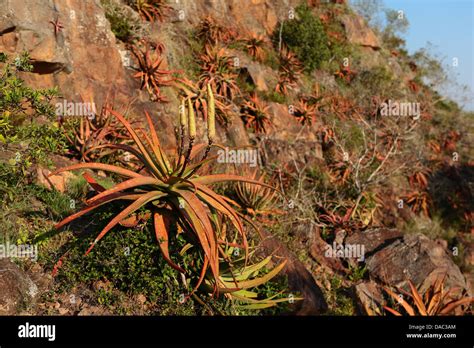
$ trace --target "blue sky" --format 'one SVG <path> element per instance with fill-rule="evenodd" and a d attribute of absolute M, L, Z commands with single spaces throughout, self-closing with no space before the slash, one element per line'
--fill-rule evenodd
<path fill-rule="evenodd" d="M 474 0 L 383 0 L 384 6 L 397 10 L 403 10 L 410 24 L 408 32 L 401 36 L 405 39 L 408 50 L 411 54 L 421 48 L 426 47 L 429 41 L 434 45 L 435 53 L 444 58 L 443 63 L 449 72 L 456 76 L 459 84 L 468 86 L 471 92 L 463 94 L 469 96 L 470 102 L 464 108 L 474 111 Z M 451 87 L 443 92 L 459 102 L 459 88 Z M 453 58 L 458 58 L 458 67 L 452 67 Z"/>

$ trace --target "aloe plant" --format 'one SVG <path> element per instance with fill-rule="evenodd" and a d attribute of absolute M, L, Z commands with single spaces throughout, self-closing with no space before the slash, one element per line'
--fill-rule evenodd
<path fill-rule="evenodd" d="M 131 5 L 140 15 L 143 19 L 152 22 L 154 22 L 157 18 L 161 23 L 168 14 L 172 9 L 172 7 L 166 4 L 166 0 L 135 0 L 135 2 L 132 2 Z"/>
<path fill-rule="evenodd" d="M 125 179 L 109 189 L 102 188 L 90 175 L 85 178 L 98 193 L 93 197 L 86 200 L 86 207 L 58 223 L 55 228 L 60 228 L 74 220 L 106 204 L 119 200 L 128 201 L 129 205 L 115 216 L 103 229 L 86 252 L 87 255 L 101 239 L 118 224 L 124 221 L 136 212 L 143 208 L 150 210 L 149 218 L 153 223 L 156 236 L 163 256 L 169 265 L 181 273 L 185 269 L 175 262 L 169 252 L 169 240 L 173 225 L 178 225 L 201 251 L 203 255 L 203 264 L 199 274 L 199 278 L 193 292 L 201 285 L 209 269 L 215 291 L 228 288 L 229 283 L 220 276 L 220 256 L 225 257 L 222 245 L 228 245 L 227 235 L 218 234 L 212 216 L 217 215 L 229 222 L 235 229 L 239 238 L 238 246 L 243 252 L 247 261 L 248 255 L 248 244 L 245 230 L 239 215 L 230 205 L 228 198 L 213 191 L 209 186 L 217 183 L 239 181 L 272 187 L 256 180 L 236 175 L 222 174 L 198 175 L 200 168 L 213 161 L 215 157 L 207 158 L 215 138 L 215 111 L 214 96 L 208 84 L 207 132 L 208 144 L 193 145 L 196 138 L 196 124 L 195 113 L 190 99 L 183 100 L 179 119 L 181 131 L 179 135 L 177 150 L 173 156 L 168 156 L 161 146 L 150 115 L 145 113 L 150 132 L 148 136 L 143 130 L 135 130 L 123 116 L 113 110 L 109 110 L 125 127 L 133 140 L 134 146 L 119 144 L 110 144 L 111 148 L 123 150 L 134 155 L 145 168 L 143 172 L 137 172 L 117 166 L 100 163 L 85 163 L 72 165 L 55 171 L 50 175 L 55 175 L 61 172 L 82 169 L 93 169 L 116 174 Z M 198 160 L 198 156 L 205 147 L 204 155 Z M 184 139 L 189 141 L 186 149 Z M 233 286 L 236 291 L 239 287 Z"/>
<path fill-rule="evenodd" d="M 266 187 L 247 183 L 237 182 L 235 186 L 235 190 L 238 200 L 250 215 L 262 214 L 263 215 L 271 213 L 282 213 L 275 210 L 276 196 L 277 192 Z M 265 178 L 265 173 L 262 173 L 259 177 L 257 170 L 254 170 L 250 177 L 263 183 Z"/>
<path fill-rule="evenodd" d="M 251 128 L 255 134 L 263 134 L 267 133 L 267 127 L 272 125 L 269 114 L 269 106 L 263 101 L 254 93 L 252 93 L 249 100 L 245 102 L 242 106 L 241 111 L 241 116 L 247 128 Z"/>
<path fill-rule="evenodd" d="M 385 292 L 391 296 L 395 300 L 396 300 L 409 316 L 414 316 L 418 315 L 425 316 L 448 315 L 452 314 L 457 307 L 464 306 L 468 306 L 474 301 L 474 297 L 463 297 L 455 299 L 450 298 L 455 288 L 450 289 L 446 291 L 444 287 L 446 276 L 442 277 L 438 277 L 432 285 L 422 295 L 410 279 L 408 282 L 411 293 L 401 290 L 399 291 L 406 296 L 408 300 L 404 300 L 403 296 L 398 295 L 388 288 L 384 287 Z M 392 314 L 398 316 L 402 316 L 402 313 L 394 309 L 387 306 L 382 307 Z"/>
<path fill-rule="evenodd" d="M 204 48 L 204 53 L 200 56 L 201 74 L 199 78 L 199 83 L 201 87 L 211 84 L 213 90 L 218 94 L 226 99 L 233 100 L 235 96 L 240 94 L 240 89 L 237 84 L 236 81 L 238 75 L 235 68 L 233 58 L 227 53 L 225 48 L 217 45 L 208 45 L 206 44 Z"/>
<path fill-rule="evenodd" d="M 177 71 L 165 69 L 165 58 L 162 54 L 164 50 L 164 46 L 161 44 L 151 44 L 145 41 L 144 46 L 144 50 L 136 46 L 131 46 L 131 50 L 137 61 L 139 66 L 136 70 L 138 71 L 134 76 L 135 78 L 139 78 L 141 82 L 141 89 L 146 88 L 150 95 L 155 99 L 162 102 L 168 102 L 167 98 L 162 94 L 161 87 L 166 86 L 172 86 L 177 79 L 172 75 L 178 72 Z"/>

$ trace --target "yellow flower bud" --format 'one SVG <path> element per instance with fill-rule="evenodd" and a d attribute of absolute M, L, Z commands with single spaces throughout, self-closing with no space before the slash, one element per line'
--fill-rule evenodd
<path fill-rule="evenodd" d="M 187 99 L 188 103 L 188 114 L 189 120 L 188 118 L 189 124 L 189 136 L 190 138 L 194 138 L 196 135 L 196 128 L 195 117 L 192 103 L 190 98 Z"/>
<path fill-rule="evenodd" d="M 179 108 L 180 118 L 180 125 L 184 127 L 187 125 L 186 111 L 185 100 L 183 97 L 181 100 L 181 104 Z"/>
<path fill-rule="evenodd" d="M 215 137 L 215 103 L 214 98 L 210 84 L 207 85 L 208 99 L 208 113 L 207 118 L 208 136 L 209 140 L 213 140 Z"/>

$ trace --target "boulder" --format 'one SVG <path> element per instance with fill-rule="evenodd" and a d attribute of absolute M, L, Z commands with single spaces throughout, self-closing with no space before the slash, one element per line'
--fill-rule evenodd
<path fill-rule="evenodd" d="M 374 49 L 380 49 L 380 43 L 378 38 L 372 30 L 368 27 L 363 18 L 357 15 L 351 14 L 353 15 L 347 15 L 342 18 L 342 22 L 344 26 L 346 33 L 347 38 L 350 43 L 373 48 Z"/>
<path fill-rule="evenodd" d="M 70 172 L 63 172 L 56 175 L 50 176 L 51 171 L 40 166 L 36 167 L 36 178 L 38 184 L 43 186 L 50 190 L 54 188 L 56 190 L 62 193 L 64 193 L 67 189 L 68 182 L 75 178 L 76 176 Z"/>
<path fill-rule="evenodd" d="M 267 66 L 260 63 L 252 59 L 248 55 L 241 51 L 229 49 L 229 54 L 233 57 L 238 58 L 240 73 L 245 80 L 255 86 L 257 91 L 265 92 L 269 90 L 275 86 L 278 80 L 278 73 Z"/>
<path fill-rule="evenodd" d="M 446 275 L 445 288 L 457 288 L 457 292 L 453 293 L 453 295 L 459 294 L 464 291 L 471 294 L 471 290 L 459 268 L 452 260 L 452 255 L 441 245 L 421 234 L 407 234 L 401 239 L 396 239 L 390 244 L 377 251 L 371 255 L 366 257 L 366 265 L 370 275 L 380 281 L 388 285 L 408 290 L 408 280 L 410 280 L 419 287 L 421 292 L 424 292 L 438 277 Z"/>
<path fill-rule="evenodd" d="M 291 144 L 287 141 L 268 138 L 262 141 L 261 146 L 261 156 L 263 165 L 271 164 L 275 164 L 280 166 L 289 165 L 293 167 L 296 165 L 300 171 L 305 166 L 309 168 L 321 164 L 323 160 L 321 144 L 316 141 L 311 141 L 299 140 Z"/>
<path fill-rule="evenodd" d="M 38 293 L 38 289 L 36 285 L 27 274 L 23 271 L 14 263 L 8 259 L 4 259 L 0 258 L 0 315 L 14 315 L 19 313 L 20 307 L 33 301 L 36 297 Z"/>
<path fill-rule="evenodd" d="M 403 237 L 403 233 L 396 229 L 380 228 L 375 228 L 363 231 L 359 231 L 349 236 L 345 240 L 345 244 L 359 244 L 364 245 L 365 256 L 366 258 L 380 250 L 390 244 L 397 240 Z"/>

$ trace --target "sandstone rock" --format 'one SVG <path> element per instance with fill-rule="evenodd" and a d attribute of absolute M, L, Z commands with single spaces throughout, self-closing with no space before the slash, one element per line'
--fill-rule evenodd
<path fill-rule="evenodd" d="M 376 49 L 380 49 L 380 44 L 379 40 L 375 34 L 365 23 L 363 18 L 357 15 L 347 15 L 342 18 L 343 24 L 345 28 L 346 34 L 349 42 L 353 44 L 370 47 Z"/>
<path fill-rule="evenodd" d="M 36 170 L 37 183 L 45 187 L 50 190 L 53 188 L 58 191 L 64 193 L 67 189 L 68 182 L 75 178 L 76 176 L 70 172 L 63 172 L 49 177 L 48 175 L 52 172 L 51 171 L 40 166 L 38 166 Z"/>
<path fill-rule="evenodd" d="M 474 243 L 472 242 L 471 242 L 466 245 L 464 253 L 464 264 L 469 267 L 470 267 L 474 266 Z"/>
<path fill-rule="evenodd" d="M 397 240 L 403 238 L 403 234 L 398 230 L 394 229 L 382 228 L 377 228 L 364 231 L 359 231 L 349 236 L 345 240 L 345 244 L 360 244 L 364 246 L 365 256 L 367 257 L 371 255 L 392 243 Z"/>
<path fill-rule="evenodd" d="M 317 138 L 314 132 L 310 131 L 315 129 L 316 125 L 311 126 L 307 126 L 303 129 L 302 125 L 297 121 L 295 117 L 290 114 L 288 105 L 271 102 L 269 104 L 269 112 L 272 124 L 272 126 L 269 130 L 269 134 L 272 138 L 286 140 L 290 139 L 293 141 L 298 139 L 302 139 L 312 141 L 316 141 Z"/>
<path fill-rule="evenodd" d="M 411 280 L 415 284 L 420 287 L 422 293 L 434 282 L 437 277 L 446 275 L 445 287 L 450 288 L 458 288 L 458 293 L 464 291 L 472 292 L 464 277 L 458 267 L 453 261 L 448 251 L 438 244 L 421 234 L 410 234 L 404 236 L 403 239 L 397 239 L 393 242 L 370 256 L 366 257 L 366 266 L 371 276 L 388 285 L 401 288 L 408 290 L 407 280 Z"/>
<path fill-rule="evenodd" d="M 244 52 L 235 50 L 229 50 L 229 54 L 233 57 L 238 58 L 239 62 L 240 74 L 250 83 L 256 86 L 257 91 L 267 91 L 274 86 L 275 86 L 278 80 L 278 74 L 273 70 L 267 66 L 253 60 L 247 55 Z"/>
<path fill-rule="evenodd" d="M 14 315 L 18 313 L 19 307 L 34 300 L 38 293 L 38 289 L 36 285 L 25 272 L 24 272 L 14 263 L 7 259 L 0 259 L 0 315 Z"/>
<path fill-rule="evenodd" d="M 317 262 L 325 268 L 325 270 L 332 274 L 333 273 L 337 273 L 341 275 L 347 274 L 347 271 L 343 264 L 341 259 L 337 258 L 327 257 L 325 255 L 328 245 L 321 237 L 319 231 L 315 230 L 311 234 L 309 249 L 310 256 Z"/>
<path fill-rule="evenodd" d="M 130 56 L 123 51 L 123 46 L 117 44 L 99 0 L 87 1 L 75 0 L 59 2 L 36 0 L 15 1 L 7 0 L 0 0 L 0 51 L 14 56 L 28 50 L 30 54 L 34 68 L 32 73 L 22 73 L 22 77 L 28 85 L 38 88 L 50 88 L 58 85 L 61 95 L 69 102 L 94 101 L 98 110 L 103 106 L 107 97 L 114 102 L 114 107 L 130 106 L 136 115 L 142 117 L 144 109 L 148 109 L 158 128 L 164 130 L 161 141 L 166 145 L 172 144 L 174 138 L 172 117 L 158 115 L 165 110 L 163 105 L 149 102 L 148 94 L 138 90 L 140 82 L 132 77 L 132 70 L 124 66 L 123 60 Z M 64 28 L 55 34 L 53 23 L 57 18 Z M 176 115 L 176 107 L 171 115 Z"/>
<path fill-rule="evenodd" d="M 198 22 L 200 18 L 204 17 L 209 14 L 219 17 L 222 21 L 235 24 L 238 27 L 260 31 L 265 30 L 268 34 L 272 33 L 280 19 L 287 18 L 289 10 L 299 5 L 300 1 L 294 0 L 288 0 L 283 2 L 280 0 L 248 0 L 244 1 L 238 0 L 214 0 L 210 1 L 186 1 L 179 5 L 176 9 L 183 9 L 185 13 L 185 20 L 194 24 Z"/>

